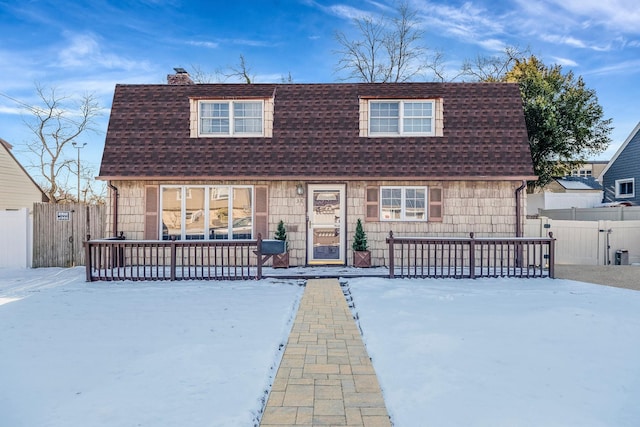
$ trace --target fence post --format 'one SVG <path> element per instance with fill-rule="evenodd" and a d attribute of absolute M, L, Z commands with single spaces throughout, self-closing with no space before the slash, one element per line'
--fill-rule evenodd
<path fill-rule="evenodd" d="M 89 235 L 87 235 L 87 241 L 84 242 L 85 250 L 85 261 L 86 281 L 91 283 L 92 279 L 92 275 L 91 271 L 92 267 L 92 263 L 91 250 L 89 240 Z"/>
<path fill-rule="evenodd" d="M 261 247 L 262 237 L 261 233 L 258 233 L 257 244 L 257 248 L 255 252 L 255 253 L 257 257 L 257 272 L 256 279 L 261 281 L 262 277 L 262 265 L 263 263 L 262 258 Z"/>
<path fill-rule="evenodd" d="M 475 243 L 474 234 L 472 231 L 470 234 L 469 252 L 470 250 L 469 258 L 470 278 L 475 280 Z"/>
<path fill-rule="evenodd" d="M 389 233 L 389 237 L 387 238 L 387 242 L 389 245 L 389 278 L 394 278 L 394 240 L 393 233 L 391 230 Z"/>
<path fill-rule="evenodd" d="M 177 262 L 176 263 L 177 256 L 176 251 L 177 253 L 177 248 L 176 241 L 172 240 L 170 244 L 170 278 L 171 282 L 176 280 L 176 276 Z"/>
<path fill-rule="evenodd" d="M 553 232 L 549 232 L 549 239 L 550 237 L 549 246 L 549 277 L 551 278 L 555 278 L 555 243 L 556 239 L 554 238 L 553 237 Z"/>

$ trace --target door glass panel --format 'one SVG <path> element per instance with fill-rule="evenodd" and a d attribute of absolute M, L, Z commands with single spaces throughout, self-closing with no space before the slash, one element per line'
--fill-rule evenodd
<path fill-rule="evenodd" d="M 313 259 L 318 260 L 322 259 L 327 260 L 339 260 L 341 239 L 340 232 L 340 221 L 341 217 L 340 206 L 340 190 L 313 190 L 313 204 L 311 221 L 313 225 Z"/>

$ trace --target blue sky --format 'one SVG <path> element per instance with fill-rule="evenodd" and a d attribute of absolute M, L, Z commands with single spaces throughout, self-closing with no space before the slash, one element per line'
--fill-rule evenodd
<path fill-rule="evenodd" d="M 0 137 L 14 145 L 14 153 L 24 165 L 30 164 L 23 144 L 32 137 L 23 120 L 27 115 L 23 106 L 37 103 L 35 83 L 56 88 L 59 94 L 79 95 L 89 91 L 99 97 L 104 113 L 98 124 L 98 132 L 84 135 L 80 141 L 89 143 L 82 152 L 83 160 L 98 171 L 115 83 L 164 83 L 175 66 L 209 72 L 237 63 L 240 54 L 244 55 L 257 82 L 276 82 L 290 74 L 295 83 L 336 82 L 342 77 L 334 72 L 337 61 L 335 31 L 353 33 L 353 17 L 386 13 L 394 4 L 388 0 L 364 1 L 340 0 L 256 0 L 234 1 L 140 0 L 115 1 L 97 0 L 14 1 L 0 0 Z M 528 48 L 548 65 L 556 63 L 584 78 L 587 87 L 595 89 L 606 116 L 614 120 L 613 145 L 598 158 L 608 160 L 640 120 L 637 104 L 640 97 L 640 8 L 635 0 L 479 0 L 466 1 L 408 0 L 418 12 L 419 24 L 425 33 L 424 47 L 443 52 L 452 76 L 466 59 L 497 53 L 509 44 Z M 68 156 L 75 159 L 76 151 L 70 146 Z"/>

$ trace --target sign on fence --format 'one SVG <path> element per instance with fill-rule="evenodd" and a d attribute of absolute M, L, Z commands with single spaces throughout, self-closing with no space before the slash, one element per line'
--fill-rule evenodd
<path fill-rule="evenodd" d="M 60 221 L 69 221 L 71 216 L 71 212 L 69 211 L 58 211 L 57 214 L 57 220 Z"/>

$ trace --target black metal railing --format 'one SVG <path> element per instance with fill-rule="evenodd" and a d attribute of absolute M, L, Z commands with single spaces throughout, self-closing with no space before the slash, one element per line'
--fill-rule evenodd
<path fill-rule="evenodd" d="M 94 240 L 85 241 L 86 281 L 141 280 L 242 280 L 263 278 L 263 266 L 272 254 L 266 244 L 263 251 L 263 239 L 259 234 L 257 240 L 163 241 L 126 240 L 121 238 Z M 388 245 L 387 264 L 390 278 L 402 277 L 429 278 L 451 277 L 456 278 L 500 277 L 554 277 L 554 258 L 555 240 L 550 232 L 548 238 L 477 238 L 471 233 L 469 238 L 419 237 L 395 237 L 391 231 L 386 241 Z"/>
<path fill-rule="evenodd" d="M 475 238 L 472 232 L 469 238 L 449 238 L 395 237 L 391 231 L 386 241 L 388 245 L 388 257 L 389 277 L 414 277 L 419 278 L 438 277 L 467 278 L 490 277 L 549 277 L 554 278 L 554 252 L 555 240 L 550 232 L 548 238 Z"/>
<path fill-rule="evenodd" d="M 86 267 L 86 281 L 113 280 L 239 280 L 262 278 L 262 263 L 257 261 L 264 258 L 261 253 L 261 236 L 256 240 L 168 241 L 146 241 L 115 239 L 91 240 L 85 241 Z"/>

